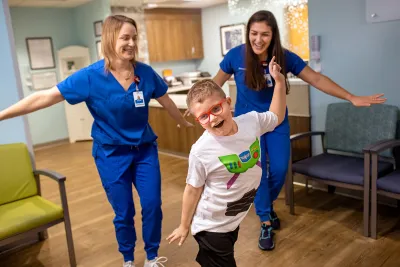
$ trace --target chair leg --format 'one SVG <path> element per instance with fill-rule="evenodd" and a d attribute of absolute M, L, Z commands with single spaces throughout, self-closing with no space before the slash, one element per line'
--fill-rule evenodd
<path fill-rule="evenodd" d="M 372 157 L 372 166 L 371 171 L 372 175 L 371 184 L 371 215 L 370 222 L 371 232 L 371 236 L 373 239 L 377 239 L 377 160 L 377 155 L 373 154 Z"/>
<path fill-rule="evenodd" d="M 285 189 L 285 203 L 287 206 L 290 205 L 289 192 L 290 191 L 289 186 L 288 173 L 286 176 L 285 185 L 284 183 Z"/>
<path fill-rule="evenodd" d="M 305 186 L 306 194 L 310 193 L 309 192 L 309 181 L 308 177 L 304 178 L 306 179 Z"/>
<path fill-rule="evenodd" d="M 369 182 L 368 185 L 364 185 L 364 205 L 363 218 L 364 232 L 364 236 L 369 237 L 370 231 L 370 213 L 369 215 L 370 209 L 370 195 Z"/>
<path fill-rule="evenodd" d="M 293 177 L 291 174 L 290 189 L 290 213 L 291 215 L 295 215 L 294 202 L 294 188 L 293 181 Z"/>
<path fill-rule="evenodd" d="M 364 188 L 363 209 L 364 207 L 363 214 L 364 236 L 369 237 L 370 235 L 370 194 L 371 186 L 370 188 L 371 180 L 371 175 L 370 168 L 371 164 L 370 155 L 369 153 L 365 153 L 364 156 Z"/>
<path fill-rule="evenodd" d="M 70 221 L 69 216 L 67 216 L 64 223 L 65 225 L 66 236 L 68 249 L 69 255 L 70 265 L 71 267 L 75 267 L 77 266 L 76 261 L 74 246 L 74 244 L 72 234 L 71 225 Z"/>
<path fill-rule="evenodd" d="M 371 201 L 371 236 L 373 239 L 377 239 L 377 197 L 376 190 L 373 194 L 372 192 Z"/>
<path fill-rule="evenodd" d="M 290 155 L 290 160 L 289 162 L 287 174 L 288 192 L 288 196 L 290 204 L 290 214 L 293 215 L 295 214 L 294 207 L 294 188 L 293 181 L 292 162 L 292 158 Z M 290 154 L 291 156 L 291 152 L 290 150 Z"/>
<path fill-rule="evenodd" d="M 48 234 L 47 230 L 43 231 L 38 233 L 39 241 L 43 241 L 47 239 L 48 238 Z"/>
<path fill-rule="evenodd" d="M 66 236 L 69 255 L 70 265 L 72 267 L 77 267 L 76 260 L 74 246 L 73 238 L 72 234 L 71 223 L 69 214 L 69 210 L 66 193 L 65 187 L 65 183 L 59 183 L 60 190 L 61 194 L 61 198 L 63 209 L 64 216 L 64 220 Z"/>

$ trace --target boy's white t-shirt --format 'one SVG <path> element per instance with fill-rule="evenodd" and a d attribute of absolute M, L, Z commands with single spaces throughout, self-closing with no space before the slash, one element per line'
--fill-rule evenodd
<path fill-rule="evenodd" d="M 258 113 L 253 111 L 234 118 L 238 127 L 238 132 L 230 136 L 215 136 L 206 131 L 202 135 L 192 147 L 189 157 L 189 165 L 187 183 L 195 187 L 205 186 L 194 215 L 191 226 L 192 235 L 202 231 L 217 232 L 227 232 L 234 231 L 245 217 L 252 204 L 261 180 L 262 171 L 261 166 L 261 152 L 259 142 L 260 136 L 265 133 L 274 130 L 277 125 L 278 119 L 273 112 Z"/>

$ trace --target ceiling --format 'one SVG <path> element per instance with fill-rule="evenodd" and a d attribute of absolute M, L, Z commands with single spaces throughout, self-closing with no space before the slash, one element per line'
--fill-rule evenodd
<path fill-rule="evenodd" d="M 135 1 L 129 0 L 111 0 L 111 5 L 116 6 L 135 6 L 134 2 L 136 2 L 136 6 L 141 3 L 149 8 L 161 7 L 168 8 L 203 8 L 220 4 L 227 3 L 227 0 L 133 0 Z"/>
<path fill-rule="evenodd" d="M 66 8 L 70 8 L 78 6 L 86 3 L 92 1 L 90 0 L 8 0 L 9 6 L 12 7 L 49 7 Z"/>
<path fill-rule="evenodd" d="M 180 8 L 203 8 L 224 3 L 228 0 L 110 0 L 111 6 L 117 6 L 128 7 L 145 5 L 149 8 L 159 7 Z M 68 8 L 75 7 L 87 3 L 93 0 L 8 0 L 9 6 L 12 7 L 47 7 Z"/>

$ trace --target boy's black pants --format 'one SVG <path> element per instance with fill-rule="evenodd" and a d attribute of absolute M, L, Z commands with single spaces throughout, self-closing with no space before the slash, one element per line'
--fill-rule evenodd
<path fill-rule="evenodd" d="M 197 255 L 196 260 L 202 267 L 236 267 L 236 262 L 234 256 L 234 245 L 238 238 L 239 226 L 237 229 L 231 232 L 223 233 L 210 232 L 204 231 L 197 233 L 194 237 L 199 245 L 199 251 Z"/>

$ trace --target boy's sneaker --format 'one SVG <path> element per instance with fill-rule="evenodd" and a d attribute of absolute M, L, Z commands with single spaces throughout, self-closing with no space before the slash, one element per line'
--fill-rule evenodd
<path fill-rule="evenodd" d="M 275 230 L 281 229 L 280 228 L 280 220 L 277 215 L 274 211 L 271 211 L 270 215 L 269 216 L 272 228 Z"/>
<path fill-rule="evenodd" d="M 272 226 L 264 224 L 262 224 L 261 229 L 261 231 L 259 239 L 259 243 L 258 245 L 261 250 L 273 250 L 275 246 L 274 247 L 274 243 L 273 238 L 275 234 L 273 231 L 273 230 Z"/>
<path fill-rule="evenodd" d="M 166 266 L 162 264 L 165 263 L 168 259 L 165 257 L 158 257 L 150 261 L 146 259 L 144 265 L 144 267 L 164 267 Z"/>
<path fill-rule="evenodd" d="M 128 262 L 124 262 L 123 267 L 135 267 L 135 264 L 131 261 L 126 261 Z"/>

